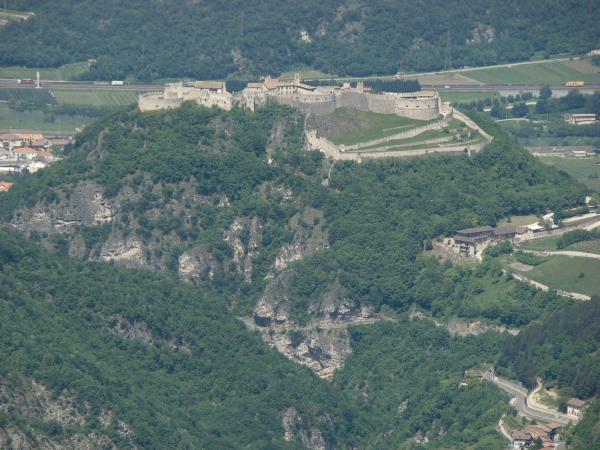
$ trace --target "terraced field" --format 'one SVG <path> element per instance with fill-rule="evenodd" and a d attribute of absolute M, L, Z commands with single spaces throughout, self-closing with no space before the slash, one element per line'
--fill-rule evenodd
<path fill-rule="evenodd" d="M 52 91 L 58 103 L 62 103 L 82 105 L 105 106 L 122 106 L 137 103 L 138 92 L 134 90 L 100 89 L 89 90 L 79 89 L 54 89 Z"/>

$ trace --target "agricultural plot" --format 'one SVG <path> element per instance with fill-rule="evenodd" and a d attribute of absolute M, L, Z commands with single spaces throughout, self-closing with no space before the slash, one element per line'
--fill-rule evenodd
<path fill-rule="evenodd" d="M 13 66 L 7 67 L 0 67 L 0 78 L 11 79 L 17 79 L 26 78 L 35 79 L 38 71 L 40 72 L 40 78 L 43 80 L 63 80 L 67 81 L 76 79 L 89 71 L 88 62 L 78 62 L 76 63 L 66 64 L 57 68 L 29 68 Z"/>
<path fill-rule="evenodd" d="M 51 91 L 58 103 L 72 104 L 77 105 L 110 106 L 122 106 L 137 103 L 138 92 L 133 90 L 99 89 L 90 90 L 80 89 L 55 89 Z"/>
<path fill-rule="evenodd" d="M 500 67 L 472 70 L 465 72 L 465 75 L 476 80 L 488 85 L 503 84 L 563 84 L 568 81 L 575 80 L 587 83 L 600 83 L 600 70 L 583 70 L 585 60 L 578 65 L 570 64 L 573 61 L 549 61 L 529 64 L 514 65 L 510 67 Z"/>
<path fill-rule="evenodd" d="M 539 218 L 535 215 L 526 215 L 524 216 L 512 216 L 509 221 L 507 217 L 498 222 L 498 226 L 504 226 L 508 225 L 519 226 L 523 226 L 539 222 Z"/>
<path fill-rule="evenodd" d="M 600 157 L 596 158 L 574 158 L 546 157 L 540 156 L 539 159 L 545 163 L 553 166 L 560 170 L 562 170 L 579 181 L 590 189 L 600 192 Z"/>
<path fill-rule="evenodd" d="M 600 295 L 600 260 L 596 259 L 579 257 L 552 256 L 545 262 L 524 273 L 526 277 L 544 284 L 554 289 L 558 289 L 590 295 Z"/>
<path fill-rule="evenodd" d="M 0 101 L 2 102 L 19 101 L 32 102 L 40 104 L 52 104 L 56 102 L 54 97 L 48 90 L 29 88 L 10 88 L 6 89 L 0 89 Z"/>
<path fill-rule="evenodd" d="M 55 116 L 53 120 L 46 116 L 40 111 L 26 111 L 20 112 L 9 109 L 7 104 L 0 103 L 0 132 L 19 131 L 17 130 L 38 132 L 53 135 L 72 135 L 76 133 L 76 129 L 90 123 L 93 119 L 88 117 L 63 115 Z"/>

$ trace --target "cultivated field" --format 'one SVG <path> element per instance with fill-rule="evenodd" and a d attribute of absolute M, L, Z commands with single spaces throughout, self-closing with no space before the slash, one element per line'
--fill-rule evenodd
<path fill-rule="evenodd" d="M 72 80 L 84 74 L 88 71 L 88 66 L 87 62 L 80 62 L 76 63 L 66 64 L 57 68 L 29 68 L 12 66 L 10 67 L 0 67 L 0 78 L 13 79 L 29 78 L 34 80 L 36 77 L 36 72 L 39 71 L 41 80 Z"/>
<path fill-rule="evenodd" d="M 594 158 L 572 158 L 550 157 L 539 157 L 540 160 L 545 163 L 553 166 L 560 170 L 564 171 L 589 188 L 594 190 L 600 192 L 600 157 Z"/>
<path fill-rule="evenodd" d="M 545 262 L 524 273 L 526 277 L 544 284 L 554 289 L 558 289 L 590 295 L 600 295 L 600 260 L 580 257 L 552 256 Z"/>
<path fill-rule="evenodd" d="M 75 134 L 75 130 L 83 125 L 90 123 L 93 119 L 88 117 L 63 115 L 55 117 L 55 122 L 48 122 L 47 119 L 41 111 L 30 111 L 18 112 L 9 109 L 7 104 L 0 103 L 0 132 L 23 130 L 39 132 L 52 135 L 71 135 Z"/>
<path fill-rule="evenodd" d="M 33 89 L 10 88 L 6 89 L 0 89 L 0 102 L 20 101 L 50 104 L 55 103 L 55 98 L 48 90 L 40 89 Z"/>
<path fill-rule="evenodd" d="M 587 83 L 600 83 L 600 68 L 594 67 L 585 60 L 576 60 L 572 61 L 553 61 L 531 64 L 514 65 L 511 67 L 503 67 L 480 69 L 464 72 L 465 76 L 486 84 L 563 84 L 567 81 L 583 81 Z"/>
<path fill-rule="evenodd" d="M 52 91 L 58 103 L 74 104 L 81 105 L 106 106 L 122 106 L 137 103 L 138 92 L 133 90 L 99 89 L 92 90 L 78 89 L 53 89 Z"/>

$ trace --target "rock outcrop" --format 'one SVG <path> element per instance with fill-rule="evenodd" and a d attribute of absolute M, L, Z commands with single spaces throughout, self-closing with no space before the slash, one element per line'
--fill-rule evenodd
<path fill-rule="evenodd" d="M 128 424 L 117 418 L 110 410 L 103 410 L 97 415 L 86 402 L 79 404 L 65 392 L 56 398 L 47 387 L 32 380 L 25 380 L 18 384 L 9 384 L 0 379 L 0 414 L 8 414 L 7 419 L 0 424 L 0 448 L 5 449 L 23 450 L 32 448 L 45 450 L 66 449 L 94 449 L 101 448 L 117 450 L 123 443 L 129 448 L 137 449 L 133 441 L 133 430 Z M 116 429 L 120 437 L 118 445 L 112 438 L 112 429 Z M 59 428 L 61 432 L 47 434 L 40 430 Z M 101 425 L 92 428 L 86 427 L 87 423 L 97 420 Z M 14 414 L 24 419 L 13 421 L 9 418 Z M 33 428 L 28 421 L 34 422 L 39 425 Z M 47 427 L 39 427 L 42 423 Z"/>
<path fill-rule="evenodd" d="M 233 261 L 238 272 L 242 273 L 246 282 L 252 282 L 253 259 L 258 253 L 260 246 L 262 237 L 261 232 L 261 225 L 258 218 L 237 217 L 224 233 L 224 239 L 230 246 L 233 252 Z"/>
<path fill-rule="evenodd" d="M 28 208 L 17 211 L 11 224 L 18 229 L 25 232 L 54 233 L 68 233 L 73 231 L 76 226 L 83 225 L 99 225 L 113 222 L 114 205 L 104 197 L 103 188 L 91 182 L 84 182 L 77 185 L 69 194 L 61 192 L 53 202 L 40 202 L 32 208 Z"/>
<path fill-rule="evenodd" d="M 301 442 L 305 447 L 314 450 L 328 450 L 333 447 L 326 442 L 320 429 L 313 426 L 308 429 L 302 424 L 302 419 L 295 408 L 291 407 L 284 412 L 282 419 L 282 423 L 284 430 L 284 439 L 287 441 Z"/>

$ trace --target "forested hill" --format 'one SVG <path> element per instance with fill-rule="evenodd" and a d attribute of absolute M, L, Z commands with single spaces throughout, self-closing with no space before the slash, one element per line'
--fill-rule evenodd
<path fill-rule="evenodd" d="M 400 69 L 431 70 L 446 66 L 481 65 L 527 59 L 535 53 L 583 52 L 600 46 L 600 4 L 578 0 L 489 1 L 485 0 L 404 0 L 393 2 L 385 0 L 283 1 L 261 0 L 221 2 L 205 0 L 196 1 L 162 0 L 103 1 L 83 0 L 11 0 L 7 7 L 35 12 L 36 16 L 22 23 L 12 23 L 0 29 L 0 65 L 54 66 L 94 58 L 99 61 L 88 77 L 103 79 L 121 79 L 130 74 L 143 81 L 164 77 L 222 78 L 232 74 L 248 77 L 277 73 L 299 67 L 311 67 L 333 74 L 347 75 L 390 74 Z"/>

